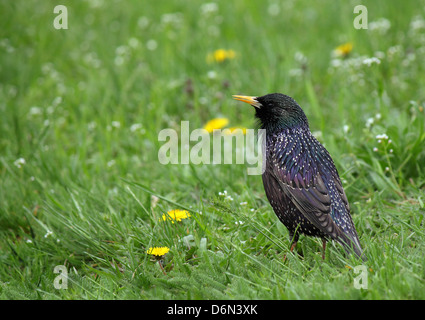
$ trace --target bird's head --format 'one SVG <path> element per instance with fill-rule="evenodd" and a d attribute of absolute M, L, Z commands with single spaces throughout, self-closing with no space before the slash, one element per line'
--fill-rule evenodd
<path fill-rule="evenodd" d="M 308 121 L 302 109 L 294 99 L 286 95 L 278 93 L 273 93 L 258 97 L 252 96 L 248 96 L 234 95 L 233 98 L 240 101 L 248 103 L 255 107 L 256 113 L 256 118 L 259 120 L 261 128 L 272 131 L 284 129 L 290 129 L 298 127 L 308 127 Z"/>

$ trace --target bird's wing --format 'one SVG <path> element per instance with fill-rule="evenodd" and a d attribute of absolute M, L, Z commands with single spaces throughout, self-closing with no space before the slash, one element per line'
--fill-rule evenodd
<path fill-rule="evenodd" d="M 300 171 L 298 172 L 292 177 L 290 172 L 286 172 L 281 168 L 276 165 L 273 169 L 273 174 L 285 194 L 294 204 L 303 215 L 317 228 L 326 234 L 335 239 L 337 238 L 340 232 L 338 227 L 333 220 L 331 214 L 331 198 L 324 182 L 319 172 L 315 176 L 311 178 L 311 181 L 307 181 Z"/>
<path fill-rule="evenodd" d="M 357 237 L 349 212 L 349 207 L 347 198 L 344 191 L 336 169 L 325 148 L 321 148 L 319 157 L 323 157 L 319 167 L 312 164 L 310 170 L 306 169 L 300 167 L 299 163 L 306 163 L 306 160 L 300 159 L 298 165 L 292 158 L 288 159 L 284 159 L 278 155 L 281 161 L 277 159 L 270 159 L 267 163 L 269 170 L 276 179 L 284 193 L 294 204 L 303 215 L 317 228 L 334 239 L 345 243 L 346 245 L 351 246 L 350 242 L 354 242 L 359 246 Z M 342 203 L 345 207 L 346 217 L 339 217 L 339 212 L 332 203 L 330 194 L 327 185 L 334 186 Z M 342 218 L 351 220 L 347 222 L 354 231 L 354 234 L 346 233 L 339 225 Z M 322 160 L 326 158 L 327 162 Z M 327 183 L 325 183 L 324 178 L 326 179 Z"/>

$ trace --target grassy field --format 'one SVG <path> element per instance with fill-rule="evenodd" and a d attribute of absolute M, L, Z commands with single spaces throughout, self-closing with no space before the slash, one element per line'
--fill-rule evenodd
<path fill-rule="evenodd" d="M 425 1 L 248 1 L 122 1 L 114 0 L 58 1 L 0 1 L 0 299 L 425 299 L 425 168 Z M 247 175 L 247 165 L 177 164 L 161 165 L 157 153 L 164 142 L 158 141 L 158 132 L 168 127 L 180 132 L 181 121 L 189 121 L 191 130 L 203 127 L 210 119 L 227 117 L 230 127 L 254 128 L 254 112 L 250 106 L 232 100 L 232 94 L 261 95 L 279 91 L 295 98 L 307 113 L 312 131 L 331 153 L 341 176 L 361 242 L 368 259 L 365 263 L 347 254 L 338 244 L 329 245 L 323 262 L 319 239 L 301 237 L 296 254 L 289 254 L 290 238 L 266 200 L 260 175 Z M 360 3 L 368 8 L 368 29 L 354 29 L 354 9 Z M 54 29 L 55 5 L 67 6 L 68 29 Z M 181 221 L 163 221 L 162 216 L 172 209 L 187 209 L 191 216 Z M 160 259 L 146 253 L 150 247 L 169 247 L 169 251 Z M 58 281 L 55 266 L 64 266 L 69 280 Z M 366 288 L 356 287 L 357 276 L 367 274 Z M 231 56 L 220 55 L 219 49 L 230 50 Z M 357 266 L 363 266 L 364 274 L 357 273 Z"/>

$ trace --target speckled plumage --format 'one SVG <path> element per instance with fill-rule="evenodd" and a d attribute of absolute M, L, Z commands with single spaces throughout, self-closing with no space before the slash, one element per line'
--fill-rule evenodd
<path fill-rule="evenodd" d="M 349 204 L 336 168 L 330 155 L 321 143 L 314 137 L 310 131 L 307 119 L 301 108 L 291 97 L 281 94 L 270 94 L 260 97 L 235 96 L 235 99 L 250 103 L 256 107 L 256 116 L 260 123 L 261 128 L 266 129 L 266 166 L 262 178 L 267 197 L 276 215 L 289 231 L 291 239 L 295 244 L 301 234 L 339 241 L 349 251 L 353 251 L 361 258 L 362 252 L 357 233 L 350 214 Z"/>

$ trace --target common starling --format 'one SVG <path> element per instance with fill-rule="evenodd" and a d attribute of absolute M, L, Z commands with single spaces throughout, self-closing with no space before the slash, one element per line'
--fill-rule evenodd
<path fill-rule="evenodd" d="M 291 97 L 278 93 L 274 93 L 258 97 L 234 95 L 234 99 L 248 103 L 255 107 L 255 116 L 259 120 L 260 128 L 266 130 L 265 169 L 262 178 L 266 195 L 274 211 L 279 219 L 287 228 L 292 242 L 290 252 L 294 250 L 300 234 L 323 238 L 323 259 L 327 240 L 332 239 L 340 243 L 350 252 L 354 252 L 358 257 L 362 257 L 362 252 L 357 233 L 350 214 L 349 204 L 336 168 L 330 155 L 325 148 L 311 133 L 306 115 L 296 101 Z"/>

